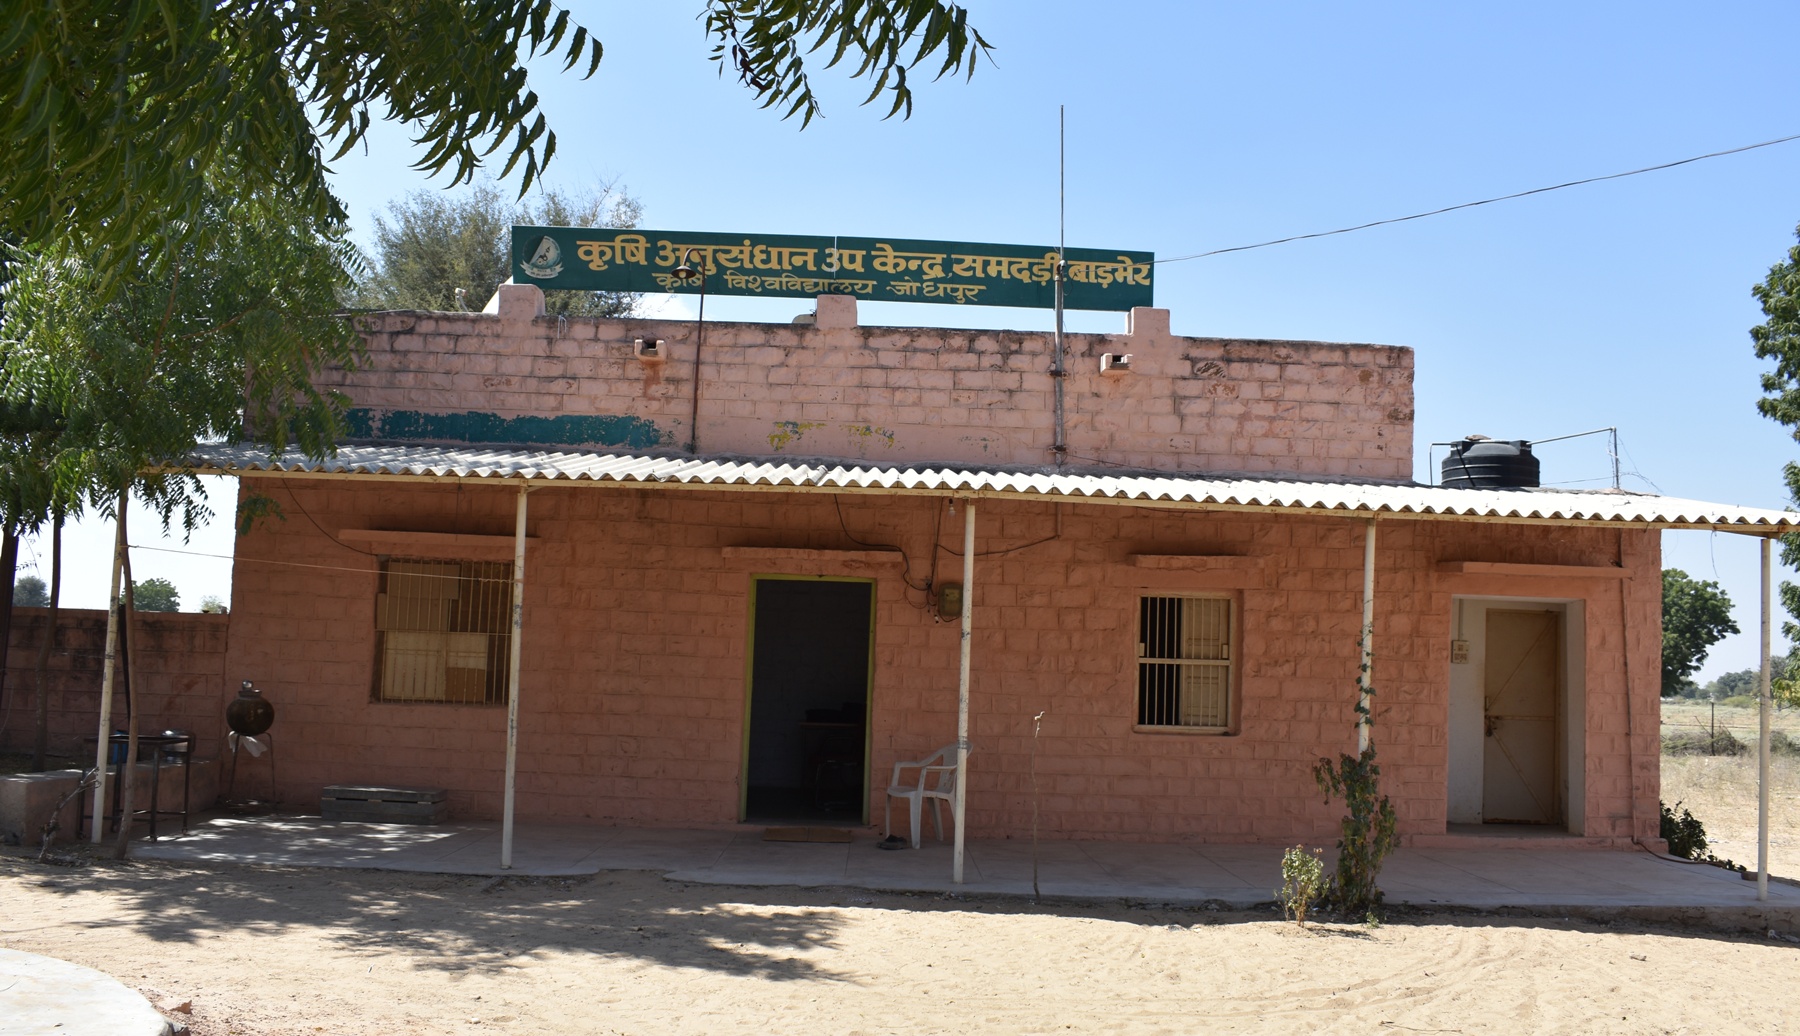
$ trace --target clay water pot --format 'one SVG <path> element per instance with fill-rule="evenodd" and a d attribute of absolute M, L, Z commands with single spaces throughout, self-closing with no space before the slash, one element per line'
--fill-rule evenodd
<path fill-rule="evenodd" d="M 227 705 L 226 714 L 228 726 L 241 736 L 254 737 L 267 731 L 272 724 L 275 712 L 273 707 L 249 681 L 244 681 L 238 696 Z"/>

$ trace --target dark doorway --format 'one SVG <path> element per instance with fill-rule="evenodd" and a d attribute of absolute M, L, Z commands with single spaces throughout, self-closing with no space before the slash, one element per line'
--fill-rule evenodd
<path fill-rule="evenodd" d="M 866 722 L 871 662 L 871 625 L 874 583 L 866 580 L 761 577 L 753 581 L 749 723 L 745 760 L 744 820 L 864 823 L 867 798 Z"/>

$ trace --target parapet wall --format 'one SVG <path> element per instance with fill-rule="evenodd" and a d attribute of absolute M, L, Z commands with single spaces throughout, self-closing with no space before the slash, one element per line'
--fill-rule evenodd
<path fill-rule="evenodd" d="M 357 318 L 370 355 L 361 370 L 326 372 L 320 383 L 351 398 L 353 437 L 393 441 L 555 445 L 576 448 L 699 453 L 860 459 L 876 464 L 960 463 L 1036 467 L 1055 464 L 1053 336 L 1044 332 L 858 327 L 851 298 L 822 295 L 811 324 L 707 323 L 702 344 L 695 321 L 546 317 L 537 287 L 504 285 L 486 314 L 386 312 Z M 1405 347 L 1182 337 L 1170 334 L 1167 310 L 1136 309 L 1126 333 L 1065 335 L 1066 466 L 1073 470 L 1118 468 L 1404 481 L 1412 474 L 1413 356 Z M 1105 353 L 1131 355 L 1129 372 L 1101 373 Z M 701 347 L 697 434 L 694 420 L 696 344 Z M 639 358 L 639 342 L 660 343 L 658 359 Z"/>

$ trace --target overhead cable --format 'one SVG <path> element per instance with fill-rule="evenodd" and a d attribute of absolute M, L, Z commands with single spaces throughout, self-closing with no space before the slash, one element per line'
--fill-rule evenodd
<path fill-rule="evenodd" d="M 1628 171 L 1586 178 L 1481 200 L 1458 204 L 1410 215 L 1379 220 L 1345 228 L 1299 235 L 1253 244 L 1224 248 L 1193 254 L 1155 260 L 1159 264 L 1173 263 L 1282 244 L 1349 233 L 1381 226 L 1415 220 L 1451 212 L 1598 182 L 1669 169 L 1713 158 L 1731 155 L 1793 141 L 1800 140 L 1800 134 L 1775 139 Z"/>

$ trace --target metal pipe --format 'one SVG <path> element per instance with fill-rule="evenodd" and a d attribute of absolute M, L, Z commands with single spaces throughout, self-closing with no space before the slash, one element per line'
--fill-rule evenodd
<path fill-rule="evenodd" d="M 126 544 L 125 509 L 128 505 L 128 493 L 121 491 L 119 503 L 104 654 L 101 697 L 98 724 L 95 770 L 94 802 L 90 832 L 90 841 L 97 844 L 102 840 L 107 784 L 111 717 L 117 667 L 117 654 L 120 613 L 120 580 Z"/>
<path fill-rule="evenodd" d="M 1359 673 L 1359 702 L 1357 712 L 1357 748 L 1359 756 L 1369 748 L 1371 719 L 1372 665 L 1372 638 L 1374 615 L 1374 584 L 1376 537 L 1376 520 L 1372 518 L 1366 521 L 1363 581 L 1363 608 L 1360 640 L 1361 650 Z"/>
<path fill-rule="evenodd" d="M 701 389 L 702 355 L 704 342 L 704 307 L 706 299 L 708 255 L 703 254 L 697 268 L 689 265 L 694 249 L 689 247 L 683 253 L 680 265 L 674 273 L 685 281 L 697 275 L 699 280 L 699 299 L 696 323 L 696 348 L 694 356 L 693 385 L 691 396 L 690 433 L 687 449 L 690 454 L 698 452 L 698 412 Z"/>
<path fill-rule="evenodd" d="M 965 810 L 967 775 L 967 759 L 969 752 L 969 714 L 972 631 L 972 615 L 976 502 L 968 499 L 965 503 L 963 545 L 963 580 L 961 610 L 956 777 L 953 810 L 954 839 L 953 844 L 953 883 L 963 884 L 965 842 Z"/>
<path fill-rule="evenodd" d="M 1759 693 L 1758 802 L 1757 899 L 1764 902 L 1768 897 L 1769 829 L 1769 773 L 1770 769 L 1772 693 L 1771 680 L 1771 631 L 1772 541 L 1764 537 L 1760 547 L 1762 564 L 1760 650 L 1761 659 Z"/>
<path fill-rule="evenodd" d="M 518 719 L 522 649 L 522 608 L 524 581 L 528 485 L 521 485 L 517 497 L 512 585 L 511 632 L 509 648 L 508 700 L 501 855 L 501 869 L 511 869 L 514 828 Z"/>
<path fill-rule="evenodd" d="M 1060 467 L 1065 463 L 1067 453 L 1065 403 L 1065 384 L 1064 302 L 1066 263 L 1066 217 L 1065 106 L 1059 105 L 1059 239 L 1054 286 L 1054 309 L 1055 315 L 1052 370 L 1055 435 L 1052 451 L 1056 465 Z"/>

